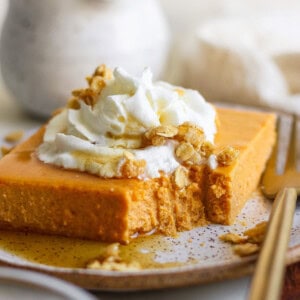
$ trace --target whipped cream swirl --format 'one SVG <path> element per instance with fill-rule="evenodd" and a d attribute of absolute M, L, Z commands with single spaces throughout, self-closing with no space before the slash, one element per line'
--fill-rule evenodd
<path fill-rule="evenodd" d="M 162 125 L 172 125 L 177 126 L 185 122 L 191 122 L 203 129 L 206 140 L 213 142 L 216 131 L 215 117 L 216 113 L 213 107 L 196 91 L 174 86 L 164 82 L 153 82 L 151 70 L 146 68 L 140 78 L 133 77 L 121 68 L 116 68 L 113 73 L 113 78 L 105 80 L 105 86 L 102 90 L 95 104 L 91 106 L 81 100 L 79 109 L 66 108 L 51 119 L 46 128 L 43 142 L 38 150 L 38 156 L 41 161 L 59 166 L 68 169 L 75 169 L 88 172 L 106 178 L 116 178 L 123 177 L 120 170 L 124 161 L 124 157 L 129 153 L 137 160 L 142 160 L 146 162 L 145 171 L 141 178 L 152 178 L 159 177 L 162 172 L 168 174 L 173 172 L 180 164 L 174 153 L 176 142 L 169 139 L 166 144 L 158 146 L 150 146 L 142 148 L 142 137 L 147 130 Z"/>

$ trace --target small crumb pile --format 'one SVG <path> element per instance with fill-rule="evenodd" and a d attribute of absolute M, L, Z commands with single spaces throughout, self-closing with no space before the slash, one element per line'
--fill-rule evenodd
<path fill-rule="evenodd" d="M 258 224 L 254 227 L 245 231 L 242 235 L 237 234 L 229 232 L 223 235 L 219 236 L 220 240 L 232 244 L 232 248 L 234 253 L 242 257 L 254 254 L 259 252 L 262 242 L 263 242 L 267 226 L 267 222 L 265 221 Z"/>
<path fill-rule="evenodd" d="M 87 263 L 86 268 L 91 269 L 98 269 L 112 271 L 133 271 L 140 270 L 141 268 L 140 264 L 138 262 L 134 261 L 127 262 L 123 260 L 120 256 L 120 250 L 119 248 L 120 244 L 118 243 L 114 243 L 107 246 L 106 250 L 103 255 L 90 261 Z"/>

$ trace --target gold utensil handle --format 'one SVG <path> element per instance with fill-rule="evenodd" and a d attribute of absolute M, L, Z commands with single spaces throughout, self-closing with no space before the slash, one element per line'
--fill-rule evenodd
<path fill-rule="evenodd" d="M 290 234 L 297 198 L 296 188 L 285 188 L 278 193 L 274 202 L 264 242 L 259 256 L 250 290 L 249 300 L 273 300 L 280 299 L 285 267 L 285 260 Z"/>

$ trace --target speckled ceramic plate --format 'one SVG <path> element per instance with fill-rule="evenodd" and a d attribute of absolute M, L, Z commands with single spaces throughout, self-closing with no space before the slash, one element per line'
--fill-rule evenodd
<path fill-rule="evenodd" d="M 220 241 L 218 236 L 229 231 L 238 233 L 252 227 L 258 223 L 267 219 L 271 205 L 270 201 L 263 198 L 259 193 L 255 193 L 244 208 L 238 217 L 235 224 L 231 226 L 212 225 L 196 228 L 190 231 L 184 232 L 174 238 L 153 235 L 150 239 L 144 238 L 135 247 L 131 259 L 135 260 L 134 251 L 139 257 L 151 257 L 157 267 L 148 269 L 128 272 L 93 270 L 78 268 L 66 268 L 31 262 L 25 258 L 7 250 L 0 250 L 0 259 L 3 264 L 44 272 L 65 279 L 85 288 L 97 290 L 112 290 L 116 291 L 154 289 L 172 287 L 186 286 L 239 277 L 252 272 L 256 256 L 251 256 L 242 258 L 234 254 L 230 245 Z M 297 206 L 287 258 L 288 264 L 298 261 L 300 257 L 300 207 Z M 156 268 L 161 264 L 162 268 Z"/>
<path fill-rule="evenodd" d="M 122 246 L 124 251 L 129 247 L 128 254 L 131 260 L 148 261 L 148 269 L 128 272 L 96 270 L 57 266 L 53 266 L 50 261 L 33 259 L 36 255 L 43 258 L 45 248 L 38 248 L 36 252 L 32 251 L 33 255 L 27 256 L 23 248 L 24 236 L 15 237 L 8 243 L 4 234 L 0 232 L 0 262 L 5 265 L 39 271 L 67 280 L 85 288 L 99 290 L 124 291 L 154 289 L 185 286 L 205 283 L 243 276 L 252 273 L 256 259 L 255 255 L 241 258 L 233 253 L 230 245 L 219 240 L 219 236 L 227 232 L 233 232 L 240 233 L 254 226 L 258 223 L 268 219 L 271 206 L 271 202 L 267 200 L 259 193 L 255 192 L 238 217 L 234 225 L 230 226 L 212 225 L 197 228 L 180 234 L 175 238 L 153 235 L 151 237 L 139 238 L 129 246 Z M 290 264 L 300 260 L 300 205 L 296 210 L 287 257 L 287 263 Z M 56 244 L 52 246 L 52 256 L 58 256 L 63 253 L 62 260 L 70 255 L 78 255 L 85 242 L 81 241 L 81 246 L 76 245 L 69 241 L 67 246 Z M 28 245 L 34 249 L 40 245 L 38 240 Z M 50 240 L 47 246 L 52 245 Z M 19 249 L 13 252 L 12 249 Z M 95 250 L 95 244 L 92 249 Z"/>

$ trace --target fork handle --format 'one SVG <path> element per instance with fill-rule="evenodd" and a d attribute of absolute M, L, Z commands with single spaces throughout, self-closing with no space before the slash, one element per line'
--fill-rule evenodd
<path fill-rule="evenodd" d="M 260 252 L 250 290 L 249 300 L 275 300 L 280 298 L 282 289 L 284 270 L 285 272 L 285 262 L 286 252 L 289 240 L 290 234 L 297 198 L 297 193 L 295 188 L 283 188 L 277 195 L 274 201 L 268 226 L 266 234 L 262 248 Z"/>

